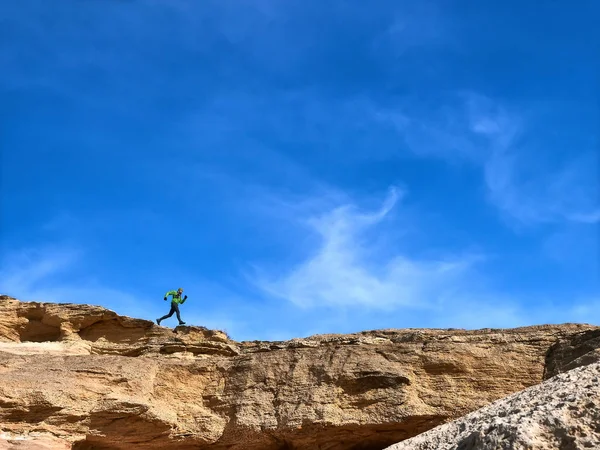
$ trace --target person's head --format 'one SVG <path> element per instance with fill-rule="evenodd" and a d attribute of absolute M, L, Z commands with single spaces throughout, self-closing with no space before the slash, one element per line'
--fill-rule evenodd
<path fill-rule="evenodd" d="M 180 287 L 177 292 L 180 294 L 183 293 L 183 288 Z"/>

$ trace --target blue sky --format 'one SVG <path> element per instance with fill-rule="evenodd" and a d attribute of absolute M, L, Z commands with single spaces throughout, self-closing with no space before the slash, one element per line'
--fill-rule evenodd
<path fill-rule="evenodd" d="M 163 292 L 183 286 L 190 298 L 181 310 L 188 323 L 224 329 L 235 339 L 283 339 L 320 333 L 411 327 L 482 328 L 568 322 L 600 323 L 599 232 L 600 220 L 597 31 L 593 21 L 600 11 L 596 3 L 493 1 L 276 1 L 106 0 L 68 1 L 24 0 L 0 3 L 1 223 L 0 291 L 24 300 L 96 303 L 124 314 L 153 320 L 168 311 Z"/>

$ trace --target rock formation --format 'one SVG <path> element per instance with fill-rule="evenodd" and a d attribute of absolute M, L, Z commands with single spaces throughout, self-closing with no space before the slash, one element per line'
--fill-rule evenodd
<path fill-rule="evenodd" d="M 464 417 L 392 446 L 386 450 L 470 450 L 537 449 L 541 450 L 562 449 L 600 449 L 600 329 L 592 329 L 575 333 L 559 339 L 547 352 L 544 374 L 545 382 L 509 396 Z"/>
<path fill-rule="evenodd" d="M 389 447 L 388 450 L 502 450 L 525 449 L 547 450 L 560 449 L 600 449 L 600 363 L 593 363 L 558 375 L 540 384 L 496 402 L 453 422 L 445 424 L 418 436 Z"/>
<path fill-rule="evenodd" d="M 179 327 L 173 330 L 143 320 L 124 317 L 103 308 L 85 305 L 20 302 L 9 297 L 0 297 L 0 445 L 21 445 L 14 448 L 132 449 L 287 450 L 379 450 L 543 381 L 546 352 L 558 340 L 599 327 L 572 324 L 504 329 L 462 330 L 409 329 L 368 331 L 349 335 L 321 335 L 281 342 L 234 342 L 223 333 L 199 327 Z"/>
<path fill-rule="evenodd" d="M 552 377 L 559 373 L 565 372 L 574 368 L 600 361 L 600 329 L 591 329 L 572 334 L 560 339 L 552 346 L 547 354 L 544 375 L 544 380 Z"/>

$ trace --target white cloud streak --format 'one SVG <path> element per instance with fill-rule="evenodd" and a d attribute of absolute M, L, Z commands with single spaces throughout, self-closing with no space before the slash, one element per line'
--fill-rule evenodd
<path fill-rule="evenodd" d="M 81 261 L 83 255 L 81 250 L 69 247 L 47 247 L 36 249 L 23 249 L 9 253 L 3 259 L 0 268 L 0 293 L 14 297 L 24 301 L 52 302 L 61 303 L 83 303 L 95 305 L 117 304 L 122 308 L 121 313 L 140 314 L 144 312 L 143 301 L 137 296 L 90 281 L 88 276 L 85 280 L 76 280 L 72 273 Z"/>
<path fill-rule="evenodd" d="M 593 156 L 589 155 L 579 155 L 560 168 L 544 167 L 543 159 L 527 153 L 526 149 L 520 149 L 509 131 L 502 129 L 493 133 L 485 133 L 490 138 L 493 149 L 491 156 L 484 164 L 484 174 L 490 200 L 504 213 L 524 224 L 569 221 L 574 222 L 593 223 L 600 218 L 600 211 L 598 203 L 597 183 L 589 172 L 594 166 Z"/>
<path fill-rule="evenodd" d="M 565 149 L 556 148 L 550 139 L 551 133 L 536 132 L 522 116 L 490 98 L 472 93 L 461 94 L 458 104 L 449 103 L 438 111 L 429 111 L 428 115 L 411 112 L 409 104 L 397 111 L 381 110 L 374 113 L 374 118 L 395 128 L 410 151 L 419 157 L 442 158 L 449 162 L 465 162 L 481 169 L 489 201 L 509 220 L 520 225 L 566 222 L 595 223 L 600 221 L 600 191 L 597 156 L 591 149 L 583 148 L 568 149 L 569 157 L 564 157 Z"/>
<path fill-rule="evenodd" d="M 596 165 L 593 155 L 583 149 L 574 149 L 571 153 L 575 155 L 558 167 L 547 162 L 548 155 L 546 151 L 554 152 L 558 149 L 536 148 L 530 147 L 524 138 L 535 143 L 536 139 L 521 120 L 490 100 L 473 95 L 468 102 L 471 133 L 488 138 L 489 152 L 483 163 L 484 175 L 490 201 L 504 213 L 523 224 L 569 221 L 576 222 L 593 222 L 599 219 L 598 184 L 594 172 Z M 542 145 L 547 144 L 547 140 L 541 140 Z"/>
<path fill-rule="evenodd" d="M 255 283 L 263 291 L 273 296 L 286 299 L 300 307 L 307 308 L 324 306 L 347 307 L 359 306 L 388 311 L 396 307 L 431 308 L 443 293 L 456 289 L 472 274 L 471 270 L 478 257 L 474 256 L 443 258 L 436 260 L 419 260 L 402 255 L 386 256 L 384 251 L 373 243 L 372 235 L 381 232 L 380 227 L 390 216 L 404 193 L 393 187 L 380 209 L 373 212 L 362 212 L 352 204 L 344 204 L 304 219 L 309 226 L 309 231 L 317 234 L 320 238 L 320 244 L 309 257 L 288 271 L 275 276 L 266 274 L 264 270 L 257 269 Z M 378 235 L 379 240 L 386 236 Z"/>

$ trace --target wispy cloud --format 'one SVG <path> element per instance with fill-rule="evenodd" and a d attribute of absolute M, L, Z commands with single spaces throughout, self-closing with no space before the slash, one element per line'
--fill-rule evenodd
<path fill-rule="evenodd" d="M 47 246 L 40 248 L 30 248 L 17 250 L 6 254 L 0 265 L 0 292 L 14 297 L 24 301 L 32 301 L 66 303 L 83 303 L 95 305 L 118 305 L 120 312 L 126 312 L 130 314 L 139 314 L 144 311 L 143 302 L 140 296 L 131 294 L 118 289 L 108 287 L 92 279 L 89 275 L 81 278 L 76 274 L 78 265 L 82 262 L 83 250 L 73 247 Z"/>
<path fill-rule="evenodd" d="M 559 169 L 533 173 L 528 169 L 527 164 L 521 161 L 522 157 L 514 149 L 498 147 L 493 153 L 492 157 L 486 162 L 484 170 L 490 200 L 504 213 L 524 224 L 568 221 L 586 223 L 594 223 L 600 220 L 600 211 L 597 201 L 595 182 L 586 173 L 594 166 L 593 157 L 585 155 L 578 160 L 568 162 L 567 166 Z"/>
<path fill-rule="evenodd" d="M 500 106 L 495 105 L 493 110 L 482 108 L 478 97 L 470 100 L 471 132 L 487 138 L 490 149 L 489 155 L 484 161 L 484 172 L 490 200 L 504 213 L 523 223 L 571 221 L 578 222 L 592 222 L 599 217 L 600 208 L 598 192 L 597 163 L 595 155 L 585 149 L 569 149 L 574 156 L 558 162 L 549 161 L 551 152 L 544 146 L 552 145 L 545 136 L 539 137 L 533 136 L 523 119 L 509 113 Z M 489 99 L 485 99 L 486 104 L 492 103 Z"/>
<path fill-rule="evenodd" d="M 398 253 L 390 255 L 386 248 L 386 238 L 383 226 L 401 199 L 403 192 L 393 187 L 380 208 L 374 211 L 362 211 L 353 204 L 345 204 L 298 219 L 307 225 L 309 233 L 316 233 L 319 238 L 318 244 L 310 256 L 290 269 L 275 274 L 266 272 L 261 268 L 257 269 L 255 282 L 260 289 L 271 295 L 286 299 L 303 308 L 327 306 L 346 307 L 361 306 L 378 309 L 391 309 L 398 307 L 428 308 L 438 301 L 442 293 L 452 291 L 471 274 L 471 270 L 478 259 L 476 255 L 443 257 L 427 260 L 412 258 Z"/>
<path fill-rule="evenodd" d="M 570 222 L 593 223 L 600 220 L 599 165 L 596 153 L 589 147 L 564 149 L 556 147 L 552 137 L 555 130 L 548 130 L 548 126 L 540 126 L 535 111 L 522 115 L 516 110 L 483 95 L 467 92 L 448 99 L 438 109 L 422 111 L 416 106 L 409 103 L 400 105 L 397 110 L 374 108 L 372 114 L 379 121 L 395 128 L 407 148 L 418 157 L 441 158 L 451 163 L 466 163 L 481 169 L 489 201 L 508 219 L 520 225 L 566 221 Z"/>
<path fill-rule="evenodd" d="M 5 293 L 11 295 L 12 293 L 21 295 L 26 294 L 30 294 L 34 286 L 63 271 L 73 265 L 78 257 L 78 251 L 73 249 L 48 249 L 41 252 L 34 249 L 25 249 L 18 252 L 13 252 L 7 255 L 3 258 L 0 273 L 0 289 Z"/>

